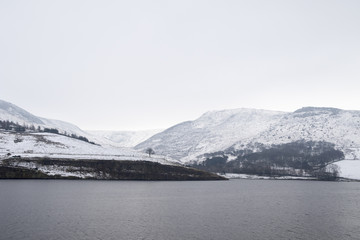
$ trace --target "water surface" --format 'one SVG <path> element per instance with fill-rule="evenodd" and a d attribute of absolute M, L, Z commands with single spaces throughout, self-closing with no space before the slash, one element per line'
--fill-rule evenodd
<path fill-rule="evenodd" d="M 313 181 L 245 180 L 187 182 L 104 181 L 47 180 L 0 180 L 0 239 L 90 239 L 154 239 L 158 240 L 187 239 L 207 240 L 212 239 L 321 239 L 360 239 L 360 183 L 317 182 Z"/>

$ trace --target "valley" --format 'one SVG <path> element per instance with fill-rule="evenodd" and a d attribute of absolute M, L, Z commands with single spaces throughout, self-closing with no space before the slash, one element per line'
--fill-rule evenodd
<path fill-rule="evenodd" d="M 87 178 L 100 178 L 93 167 L 89 176 L 82 172 L 71 176 L 72 161 L 82 161 L 86 165 L 89 161 L 132 162 L 135 166 L 140 162 L 145 165 L 158 164 L 165 166 L 189 167 L 218 174 L 240 174 L 269 177 L 312 178 L 323 180 L 335 180 L 341 177 L 352 179 L 360 179 L 360 126 L 360 111 L 352 111 L 330 108 L 305 107 L 292 112 L 284 112 L 254 109 L 237 109 L 206 112 L 198 119 L 181 123 L 164 130 L 134 131 L 93 131 L 87 132 L 72 124 L 56 120 L 40 118 L 10 103 L 0 100 L 0 163 L 3 167 L 20 168 L 30 170 L 43 169 L 42 173 L 52 176 Z M 44 159 L 55 160 L 53 167 L 39 165 Z M 68 166 L 62 170 L 56 163 L 64 160 Z M 60 174 L 52 174 L 57 168 Z M 147 154 L 149 148 L 154 154 Z M 122 179 L 118 176 L 114 179 Z"/>

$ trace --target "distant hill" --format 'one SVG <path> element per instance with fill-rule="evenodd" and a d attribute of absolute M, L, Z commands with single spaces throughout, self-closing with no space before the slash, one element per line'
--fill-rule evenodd
<path fill-rule="evenodd" d="M 189 121 L 178 124 L 160 133 L 137 145 L 135 148 L 140 150 L 145 148 L 152 147 L 156 152 L 177 158 L 184 162 L 198 159 L 201 155 L 226 149 L 230 147 L 239 140 L 249 138 L 258 134 L 264 131 L 279 120 L 286 113 L 273 111 L 250 109 L 235 109 L 231 110 L 213 111 L 204 114 L 199 118 L 193 121 Z"/>
<path fill-rule="evenodd" d="M 96 130 L 86 131 L 89 133 L 95 136 L 97 136 L 110 141 L 112 142 L 112 145 L 122 147 L 133 147 L 142 142 L 146 140 L 152 136 L 164 130 L 156 129 L 156 130 L 152 130 L 132 131 L 110 131 Z"/>
<path fill-rule="evenodd" d="M 106 175 L 112 165 L 107 165 L 106 172 L 101 173 L 102 169 L 97 169 L 96 166 L 106 166 L 100 161 L 127 161 L 126 167 L 131 171 L 131 161 L 138 168 L 152 166 L 156 168 L 163 169 L 158 165 L 150 165 L 146 162 L 153 162 L 162 165 L 179 165 L 177 160 L 153 154 L 150 156 L 144 152 L 140 152 L 131 148 L 121 147 L 115 147 L 110 140 L 100 137 L 92 135 L 69 123 L 57 120 L 52 120 L 38 117 L 13 104 L 0 100 L 0 166 L 3 166 L 2 170 L 1 177 L 11 176 L 16 178 L 25 176 L 28 177 L 52 178 L 56 175 L 63 177 L 71 176 L 77 178 L 86 178 L 87 175 L 83 175 L 87 167 L 81 167 L 74 173 L 72 165 L 76 165 L 73 161 L 91 161 L 92 169 L 89 174 L 94 177 L 101 179 L 123 179 L 125 173 L 120 176 L 112 177 Z M 43 166 L 44 159 L 55 160 L 56 164 Z M 128 179 L 141 179 L 141 172 L 139 172 Z M 65 165 L 61 166 L 62 161 Z M 183 172 L 188 171 L 184 168 Z M 143 162 L 140 164 L 134 162 Z M 115 162 L 113 165 L 118 166 Z M 186 178 L 186 174 L 182 177 Z"/>
<path fill-rule="evenodd" d="M 326 165 L 334 162 L 345 169 L 345 165 L 336 161 L 343 160 L 360 160 L 360 111 L 352 111 L 333 108 L 305 107 L 292 112 L 283 112 L 253 109 L 238 109 L 207 112 L 198 119 L 181 123 L 153 136 L 147 140 L 137 145 L 135 149 L 141 150 L 151 147 L 159 154 L 179 159 L 184 163 L 191 164 L 205 170 L 223 172 L 282 174 L 289 173 L 297 175 L 304 171 L 317 171 L 320 167 L 324 168 Z M 350 169 L 349 162 L 346 162 L 346 172 Z M 360 179 L 360 168 L 358 176 Z"/>
<path fill-rule="evenodd" d="M 82 130 L 77 126 L 73 124 L 66 122 L 58 120 L 49 119 L 36 116 L 21 108 L 11 103 L 1 100 L 0 101 L 0 120 L 5 121 L 10 121 L 28 127 L 34 126 L 32 127 L 36 128 L 40 127 L 43 129 L 47 128 L 52 129 L 57 129 L 61 133 L 65 133 L 69 135 L 73 134 L 91 139 L 93 141 L 100 143 L 105 142 L 101 139 L 97 138 Z"/>
<path fill-rule="evenodd" d="M 360 111 L 353 111 L 334 108 L 305 107 L 292 112 L 284 112 L 254 109 L 236 109 L 207 112 L 194 121 L 183 122 L 161 132 L 155 131 L 132 132 L 126 131 L 96 131 L 86 132 L 74 125 L 66 122 L 38 117 L 10 103 L 0 100 L 0 160 L 15 156 L 30 158 L 47 157 L 61 159 L 77 159 L 116 160 L 149 161 L 171 165 L 181 162 L 208 171 L 254 174 L 301 175 L 317 175 L 321 171 L 331 167 L 335 172 L 339 172 L 336 166 L 341 166 L 342 176 L 360 179 L 360 164 L 356 160 L 360 160 Z M 153 149 L 157 155 L 149 156 L 144 153 L 149 148 Z M 137 144 L 134 149 L 123 146 L 133 146 Z"/>
<path fill-rule="evenodd" d="M 259 144 L 266 147 L 275 144 L 283 144 L 301 140 L 310 141 L 323 141 L 334 143 L 336 148 L 344 152 L 346 159 L 360 159 L 360 111 L 351 111 L 332 108 L 305 107 L 294 112 L 283 112 L 253 109 L 238 109 L 207 112 L 199 118 L 193 121 L 183 122 L 155 135 L 147 140 L 134 147 L 139 150 L 151 147 L 158 153 L 180 159 L 182 162 L 195 161 L 200 161 L 204 159 L 204 154 L 214 153 L 220 151 L 230 152 L 238 150 L 250 149 L 256 151 Z"/>

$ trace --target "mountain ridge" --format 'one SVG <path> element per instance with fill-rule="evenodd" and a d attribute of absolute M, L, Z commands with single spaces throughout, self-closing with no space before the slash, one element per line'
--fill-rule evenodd
<path fill-rule="evenodd" d="M 41 125 L 44 124 L 40 118 L 21 108 L 9 102 L 0 99 L 0 120 L 7 120 L 15 122 L 23 123 L 30 122 Z"/>
<path fill-rule="evenodd" d="M 69 134 L 75 134 L 91 138 L 93 137 L 87 133 L 74 124 L 64 121 L 52 119 L 45 118 L 36 116 L 29 112 L 9 102 L 3 101 L 5 100 L 0 100 L 0 120 L 7 121 L 11 121 L 17 123 L 21 125 L 34 126 L 35 128 L 39 127 L 46 128 L 53 128 L 59 130 L 59 132 L 63 133 L 67 132 Z"/>
<path fill-rule="evenodd" d="M 282 144 L 300 140 L 317 141 L 327 141 L 335 144 L 336 148 L 344 152 L 346 159 L 360 159 L 360 111 L 354 110 L 346 110 L 328 107 L 304 107 L 291 112 L 286 112 L 257 109 L 237 109 L 214 111 L 208 112 L 202 115 L 197 119 L 178 124 L 160 133 L 137 145 L 135 148 L 140 150 L 147 147 L 151 147 L 160 154 L 174 157 L 179 159 L 185 163 L 191 161 L 200 161 L 204 160 L 204 154 L 220 151 L 230 152 L 236 150 L 241 150 L 245 148 L 252 148 L 252 150 L 256 150 L 254 146 L 259 143 L 269 146 L 273 144 Z"/>
<path fill-rule="evenodd" d="M 19 107 L 6 101 L 0 100 L 0 127 L 2 127 L 0 134 L 0 155 L 6 156 L 11 155 L 26 157 L 51 157 L 81 159 L 92 157 L 93 159 L 106 160 L 112 159 L 115 160 L 139 160 L 160 162 L 166 164 L 172 164 L 178 162 L 172 159 L 163 157 L 158 155 L 150 157 L 146 153 L 137 151 L 131 148 L 114 146 L 113 142 L 107 139 L 92 135 L 84 131 L 75 125 L 64 121 L 49 119 L 38 117 Z M 95 140 L 97 144 L 93 144 L 93 142 L 88 141 L 87 138 Z M 9 125 L 6 127 L 2 126 L 1 124 Z M 24 127 L 18 128 L 23 125 Z"/>
<path fill-rule="evenodd" d="M 154 154 L 137 151 L 131 148 L 123 148 L 106 145 L 94 144 L 83 137 L 86 133 L 73 124 L 62 121 L 37 117 L 13 104 L 0 100 L 0 178 L 11 178 L 70 179 L 93 179 L 126 180 L 227 180 L 222 177 L 212 173 L 182 166 L 177 160 Z M 75 135 L 79 133 L 83 136 Z"/>
<path fill-rule="evenodd" d="M 348 173 L 351 172 L 351 160 L 360 160 L 360 111 L 354 110 L 345 110 L 328 107 L 304 107 L 291 112 L 275 111 L 260 109 L 242 108 L 226 110 L 208 111 L 195 120 L 182 122 L 152 136 L 146 140 L 136 145 L 135 149 L 115 147 L 112 137 L 118 137 L 122 141 L 137 142 L 132 137 L 137 135 L 133 132 L 119 131 L 117 135 L 111 131 L 105 134 L 111 134 L 107 140 L 104 136 L 94 136 L 67 122 L 37 117 L 13 104 L 0 100 L 0 124 L 3 129 L 0 136 L 0 151 L 6 157 L 12 154 L 16 157 L 33 158 L 84 159 L 92 158 L 98 160 L 141 160 L 169 164 L 179 164 L 178 159 L 184 164 L 193 164 L 203 168 L 202 162 L 209 164 L 215 169 L 222 171 L 218 166 L 223 166 L 232 171 L 262 172 L 283 174 L 287 172 L 293 174 L 300 175 L 306 171 L 310 174 L 316 174 L 320 168 L 324 169 L 326 165 L 344 159 L 341 163 Z M 91 140 L 98 139 L 97 143 L 106 143 L 103 147 L 83 140 L 75 134 L 82 136 L 91 136 Z M 149 148 L 155 150 L 157 156 L 147 156 L 144 151 Z M 284 162 L 281 156 L 287 156 L 291 158 Z M 127 139 L 123 139 L 123 133 L 129 134 Z M 277 162 L 271 162 L 272 155 Z M 12 125 L 5 121 L 15 121 Z M 310 160 L 304 165 L 304 160 Z M 248 162 L 251 158 L 255 162 Z M 349 176 L 355 176 L 353 172 Z"/>

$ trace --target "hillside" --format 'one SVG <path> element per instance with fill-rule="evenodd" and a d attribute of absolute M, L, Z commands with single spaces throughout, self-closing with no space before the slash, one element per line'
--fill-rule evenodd
<path fill-rule="evenodd" d="M 110 131 L 96 130 L 86 131 L 89 133 L 94 136 L 96 136 L 109 141 L 110 144 L 114 146 L 123 147 L 133 147 L 142 142 L 146 140 L 152 136 L 162 131 L 164 131 L 159 129 L 157 130 L 153 130 L 131 131 Z"/>
<path fill-rule="evenodd" d="M 46 128 L 51 129 L 55 129 L 59 131 L 59 133 L 70 135 L 74 134 L 75 135 L 84 137 L 96 143 L 103 145 L 111 145 L 115 146 L 116 144 L 111 141 L 100 136 L 96 136 L 84 131 L 77 126 L 73 124 L 64 121 L 44 118 L 36 116 L 21 108 L 11 103 L 1 100 L 0 101 L 0 121 L 9 121 L 24 126 L 29 127 L 45 129 Z"/>
<path fill-rule="evenodd" d="M 291 113 L 286 114 L 264 131 L 250 138 L 243 138 L 233 145 L 232 148 L 236 150 L 247 148 L 247 145 L 255 143 L 261 143 L 268 146 L 272 144 L 283 144 L 301 140 L 310 141 L 325 141 L 335 144 L 336 148 L 344 152 L 346 159 L 360 159 L 360 111 L 350 111 L 333 108 L 320 108 L 306 107 Z"/>
<path fill-rule="evenodd" d="M 45 178 L 98 179 L 131 180 L 222 180 L 225 179 L 214 174 L 181 166 L 177 160 L 153 154 L 149 155 L 126 147 L 114 147 L 111 140 L 100 137 L 93 137 L 73 124 L 57 120 L 52 120 L 38 117 L 10 103 L 0 100 L 0 178 Z M 95 143 L 86 139 L 99 140 Z"/>
<path fill-rule="evenodd" d="M 0 156 L 13 155 L 24 157 L 47 157 L 80 159 L 115 160 L 134 160 L 159 162 L 165 164 L 177 163 L 177 160 L 156 155 L 149 156 L 143 152 L 136 151 L 130 148 L 112 146 L 111 140 L 92 136 L 73 124 L 57 120 L 52 120 L 38 117 L 11 103 L 0 100 Z M 93 143 L 88 141 L 87 136 L 92 140 L 100 140 Z"/>
<path fill-rule="evenodd" d="M 6 155 L 26 157 L 43 157 L 60 158 L 83 159 L 112 160 L 134 160 L 161 162 L 159 163 L 169 164 L 178 162 L 169 158 L 165 159 L 163 156 L 153 155 L 150 158 L 147 154 L 136 151 L 129 148 L 121 148 L 108 146 L 104 146 L 92 144 L 83 141 L 58 134 L 46 133 L 32 133 L 28 132 L 24 133 L 17 133 L 9 131 L 0 131 L 0 156 L 5 157 Z"/>
<path fill-rule="evenodd" d="M 336 144 L 335 148 L 344 152 L 346 159 L 360 159 L 360 111 L 349 111 L 331 108 L 309 108 L 300 109 L 291 113 L 251 109 L 241 109 L 217 111 L 208 112 L 196 120 L 182 123 L 172 127 L 164 131 L 137 145 L 135 148 L 140 150 L 151 146 L 157 153 L 180 159 L 183 162 L 204 160 L 204 154 L 206 154 L 222 151 L 229 153 L 238 150 L 247 150 L 257 151 L 258 145 L 270 146 L 273 144 L 283 144 L 301 140 L 310 141 L 324 141 Z"/>
<path fill-rule="evenodd" d="M 360 158 L 360 111 L 353 111 L 331 108 L 306 107 L 289 113 L 272 111 L 249 109 L 242 109 L 215 111 L 209 112 L 195 120 L 182 123 L 166 130 L 137 145 L 136 149 L 141 150 L 151 146 L 157 153 L 179 159 L 183 162 L 204 170 L 216 172 L 228 172 L 246 174 L 309 176 L 319 175 L 322 170 L 330 174 L 327 170 L 335 172 L 340 176 L 360 179 L 360 168 L 358 162 Z"/>
<path fill-rule="evenodd" d="M 46 119 L 47 118 L 38 117 L 19 107 L 11 103 L 1 100 L 0 101 L 0 120 L 6 121 L 10 121 L 22 125 L 38 127 L 49 128 L 53 128 L 57 129 L 61 132 L 66 132 L 70 134 L 72 133 L 84 136 L 87 136 L 88 134 L 80 129 L 80 128 L 70 123 L 58 120 Z"/>
<path fill-rule="evenodd" d="M 0 179 L 5 178 L 28 179 L 34 178 L 39 179 L 92 179 L 115 180 L 227 180 L 215 174 L 183 166 L 175 160 L 156 155 L 150 156 L 128 148 L 104 147 L 62 135 L 49 133 L 19 133 L 0 130 Z"/>
<path fill-rule="evenodd" d="M 0 100 L 0 156 L 3 160 L 14 156 L 24 158 L 47 158 L 85 160 L 124 160 L 154 162 L 169 165 L 184 163 L 203 170 L 215 172 L 226 172 L 244 174 L 255 174 L 309 176 L 320 175 L 330 170 L 342 176 L 355 176 L 358 171 L 359 175 L 360 180 L 360 170 L 357 163 L 360 158 L 360 111 L 353 111 L 331 108 L 306 107 L 292 112 L 284 112 L 242 108 L 229 110 L 211 111 L 204 114 L 196 120 L 181 123 L 154 135 L 155 131 L 132 132 L 128 131 L 99 131 L 88 133 L 69 123 L 37 117 L 26 111 L 12 104 Z M 144 151 L 149 148 L 154 149 L 157 155 L 148 156 Z M 118 146 L 132 146 L 145 138 L 134 149 Z"/>
<path fill-rule="evenodd" d="M 196 120 L 178 124 L 160 133 L 137 145 L 135 148 L 141 150 L 151 147 L 159 154 L 170 156 L 174 158 L 179 159 L 183 162 L 197 159 L 200 155 L 225 149 L 230 147 L 236 142 L 243 138 L 248 138 L 256 135 L 264 131 L 279 120 L 283 116 L 283 112 L 249 109 L 237 109 L 233 110 L 214 111 L 206 113 Z"/>

